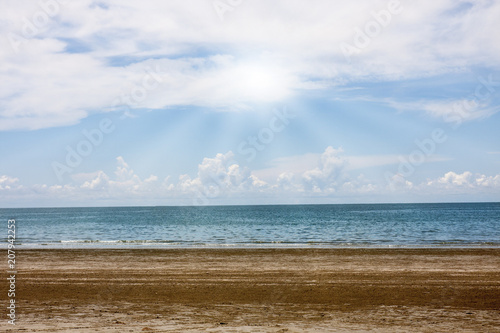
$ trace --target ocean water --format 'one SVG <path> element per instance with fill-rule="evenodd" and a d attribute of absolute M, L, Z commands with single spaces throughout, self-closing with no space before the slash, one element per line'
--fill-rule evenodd
<path fill-rule="evenodd" d="M 222 206 L 184 207 L 119 207 L 97 208 L 46 208 L 0 209 L 0 218 L 4 221 L 3 244 L 7 244 L 7 219 L 16 219 L 16 243 L 18 248 L 141 248 L 242 247 L 405 247 L 500 247 L 500 203 L 453 203 L 449 204 L 401 204 L 301 205 Z"/>

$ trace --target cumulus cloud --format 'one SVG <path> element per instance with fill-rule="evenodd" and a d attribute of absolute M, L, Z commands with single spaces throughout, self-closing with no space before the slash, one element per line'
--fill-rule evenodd
<path fill-rule="evenodd" d="M 255 175 L 262 176 L 271 182 L 273 191 L 287 193 L 313 193 L 323 195 L 334 193 L 343 186 L 344 182 L 349 180 L 348 171 L 349 161 L 348 157 L 344 156 L 342 148 L 334 148 L 329 146 L 320 154 L 308 154 L 277 159 L 272 162 L 273 167 L 254 171 Z"/>
<path fill-rule="evenodd" d="M 220 153 L 213 157 L 203 158 L 194 177 L 186 174 L 180 176 L 177 181 L 171 182 L 169 176 L 162 180 L 154 174 L 144 179 L 136 174 L 127 162 L 121 156 L 116 158 L 117 165 L 114 174 L 109 175 L 102 171 L 84 174 L 76 174 L 72 176 L 73 183 L 48 186 L 44 184 L 31 186 L 21 185 L 19 179 L 5 175 L 0 176 L 0 197 L 5 204 L 18 200 L 30 200 L 41 203 L 57 201 L 64 205 L 137 204 L 177 204 L 198 205 L 228 203 L 234 203 L 237 198 L 258 203 L 287 202 L 302 198 L 364 198 L 370 202 L 393 195 L 403 198 L 408 195 L 416 195 L 427 199 L 432 196 L 440 198 L 448 194 L 466 194 L 472 196 L 497 193 L 500 188 L 500 175 L 475 174 L 469 171 L 458 173 L 451 171 L 439 177 L 420 183 L 414 183 L 399 175 L 395 175 L 390 179 L 380 180 L 368 179 L 362 174 L 354 174 L 346 167 L 348 163 L 342 149 L 329 146 L 321 155 L 317 167 L 296 173 L 285 171 L 280 174 L 271 182 L 263 181 L 247 168 L 235 161 L 233 152 Z"/>
<path fill-rule="evenodd" d="M 400 174 L 396 174 L 386 180 L 388 181 L 388 188 L 393 191 L 398 190 L 411 190 L 414 186 L 414 184 L 401 175 Z"/>
<path fill-rule="evenodd" d="M 305 190 L 311 190 L 314 192 L 334 192 L 342 180 L 343 176 L 343 172 L 347 163 L 346 159 L 341 156 L 343 151 L 342 148 L 336 149 L 330 146 L 329 146 L 321 156 L 320 162 L 320 166 L 305 172 L 302 176 Z"/>
<path fill-rule="evenodd" d="M 459 189 L 476 189 L 493 188 L 500 189 L 500 175 L 490 176 L 478 173 L 474 175 L 471 171 L 466 171 L 460 174 L 450 171 L 443 176 L 435 180 L 431 180 L 426 184 L 431 187 L 432 187 L 456 190 Z"/>
<path fill-rule="evenodd" d="M 302 185 L 298 180 L 294 173 L 290 172 L 284 172 L 280 174 L 276 180 L 276 186 L 279 191 L 286 192 L 304 192 L 304 189 Z"/>
<path fill-rule="evenodd" d="M 99 171 L 96 177 L 90 180 L 84 182 L 81 186 L 82 189 L 97 190 L 101 190 L 106 189 L 108 185 L 110 180 L 108 176 L 102 171 Z"/>
<path fill-rule="evenodd" d="M 6 175 L 2 175 L 1 177 L 0 175 L 0 190 L 6 189 L 4 190 L 9 190 L 18 186 L 21 186 L 17 184 L 19 181 L 19 179 L 17 178 L 10 177 Z"/>
<path fill-rule="evenodd" d="M 483 33 L 499 29 L 500 3 L 492 1 L 473 2 L 444 0 L 421 2 L 401 2 L 401 13 L 392 16 L 389 23 L 348 61 L 340 46 L 343 42 L 354 45 L 357 31 L 365 29 L 368 22 L 376 21 L 372 14 L 387 10 L 387 1 L 358 1 L 271 1 L 258 0 L 244 3 L 227 12 L 222 22 L 211 1 L 108 0 L 58 1 L 57 8 L 44 9 L 43 2 L 10 1 L 8 7 L 0 12 L 0 43 L 0 130 L 24 129 L 29 130 L 74 124 L 93 113 L 114 111 L 124 107 L 132 109 L 160 109 L 180 105 L 200 105 L 218 109 L 240 109 L 255 101 L 272 102 L 281 100 L 301 89 L 322 89 L 354 82 L 403 79 L 438 75 L 474 66 L 499 67 L 500 47 L 495 35 Z M 442 105 L 428 105 L 427 112 L 441 113 Z M 483 116 L 483 108 L 480 104 L 476 116 Z M 34 21 L 40 16 L 46 15 L 46 21 Z M 249 56 L 248 49 L 255 51 Z"/>
<path fill-rule="evenodd" d="M 91 178 L 83 182 L 78 188 L 86 193 L 88 191 L 102 195 L 105 197 L 121 197 L 119 196 L 132 197 L 136 196 L 139 197 L 147 196 L 154 192 L 162 196 L 168 193 L 172 188 L 168 183 L 168 178 L 162 183 L 158 182 L 158 177 L 154 175 L 150 175 L 147 179 L 142 180 L 126 162 L 122 156 L 116 157 L 117 167 L 114 173 L 115 177 L 111 177 L 102 171 L 99 171 L 95 174 L 91 175 Z"/>
<path fill-rule="evenodd" d="M 193 179 L 187 175 L 180 176 L 178 188 L 182 191 L 195 193 L 205 197 L 215 197 L 221 195 L 226 195 L 238 193 L 244 193 L 249 194 L 261 191 L 267 188 L 268 184 L 252 174 L 249 169 L 240 166 L 234 159 L 234 154 L 230 151 L 225 154 L 218 153 L 214 158 L 204 158 L 202 162 L 198 167 L 197 177 Z"/>
<path fill-rule="evenodd" d="M 14 191 L 12 185 L 19 181 L 15 178 L 4 176 L 0 177 L 0 189 L 5 197 L 14 197 L 19 194 L 28 197 L 59 198 L 70 202 L 107 200 L 124 203 L 131 199 L 134 203 L 138 200 L 153 201 L 161 199 L 171 202 L 181 198 L 188 204 L 206 204 L 209 200 L 217 198 L 226 199 L 236 197 L 257 197 L 262 194 L 273 195 L 300 193 L 307 193 L 326 194 L 331 193 L 341 186 L 340 180 L 342 176 L 345 161 L 341 156 L 342 150 L 328 147 L 322 155 L 318 167 L 314 168 L 296 176 L 291 173 L 284 173 L 272 184 L 264 181 L 234 160 L 234 154 L 230 151 L 224 154 L 220 153 L 211 158 L 204 158 L 198 166 L 198 171 L 194 178 L 187 174 L 181 175 L 176 183 L 170 183 L 169 177 L 162 181 L 155 175 L 151 175 L 145 179 L 139 177 L 121 155 L 116 158 L 117 166 L 114 174 L 109 175 L 102 171 L 73 175 L 71 184 L 49 186 L 45 185 L 35 185 L 30 188 L 26 188 L 23 193 Z"/>

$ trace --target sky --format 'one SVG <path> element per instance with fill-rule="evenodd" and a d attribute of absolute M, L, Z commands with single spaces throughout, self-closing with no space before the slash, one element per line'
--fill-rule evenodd
<path fill-rule="evenodd" d="M 82 0 L 5 0 L 0 5 L 0 207 L 53 207 L 78 206 L 291 204 L 500 201 L 500 20 L 500 1 L 476 0 L 391 1 L 197 0 L 176 1 Z"/>

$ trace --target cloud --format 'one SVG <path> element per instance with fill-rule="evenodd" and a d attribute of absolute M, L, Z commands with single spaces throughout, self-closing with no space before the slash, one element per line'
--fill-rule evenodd
<path fill-rule="evenodd" d="M 369 202 L 403 200 L 409 196 L 421 197 L 425 201 L 434 199 L 441 201 L 449 195 L 462 194 L 471 201 L 478 197 L 487 198 L 498 198 L 500 187 L 500 175 L 487 175 L 465 171 L 461 173 L 450 171 L 439 177 L 419 183 L 415 183 L 399 175 L 395 175 L 389 180 L 368 179 L 362 174 L 353 174 L 353 170 L 347 169 L 348 161 L 345 157 L 342 149 L 329 146 L 320 156 L 316 167 L 297 173 L 283 171 L 272 181 L 265 181 L 256 176 L 252 171 L 238 164 L 234 159 L 234 154 L 230 151 L 224 154 L 220 153 L 213 157 L 204 158 L 200 163 L 195 177 L 185 174 L 180 176 L 176 182 L 171 182 L 169 176 L 161 181 L 157 175 L 141 178 L 120 155 L 116 159 L 116 170 L 111 176 L 100 170 L 90 173 L 72 175 L 72 183 L 52 185 L 38 184 L 30 186 L 20 184 L 20 180 L 6 175 L 0 176 L 0 199 L 4 205 L 16 202 L 32 202 L 38 205 L 53 205 L 55 201 L 60 205 L 80 206 L 85 205 L 122 205 L 126 204 L 165 205 L 179 204 L 184 205 L 229 204 L 251 202 L 263 204 L 276 203 L 288 203 L 307 198 L 339 200 L 347 198 Z"/>
<path fill-rule="evenodd" d="M 277 177 L 283 173 L 297 175 L 306 173 L 311 174 L 316 173 L 314 170 L 320 167 L 322 156 L 326 153 L 309 153 L 300 155 L 276 158 L 269 162 L 270 167 L 256 170 L 253 170 L 253 174 L 266 181 L 274 181 Z M 400 155 L 351 155 L 343 154 L 342 148 L 338 148 L 338 155 L 342 160 L 344 173 L 384 166 L 401 164 Z M 434 154 L 427 157 L 425 163 L 431 163 L 435 162 L 450 161 L 449 157 Z"/>
<path fill-rule="evenodd" d="M 486 118 L 500 111 L 500 107 L 496 106 L 492 106 L 490 100 L 482 100 L 475 98 L 470 99 L 444 100 L 432 100 L 413 102 L 400 102 L 392 100 L 385 100 L 385 103 L 398 110 L 403 111 L 409 110 L 414 111 L 423 111 L 428 115 L 434 118 L 442 120 L 449 123 L 460 124 L 463 122 Z"/>
<path fill-rule="evenodd" d="M 466 171 L 460 174 L 451 171 L 446 173 L 443 177 L 437 178 L 439 179 L 429 181 L 427 184 L 430 187 L 447 189 L 448 190 L 473 189 L 476 190 L 488 188 L 491 189 L 500 189 L 500 175 L 491 176 L 487 176 L 483 174 L 474 174 L 470 171 Z"/>
<path fill-rule="evenodd" d="M 405 191 L 410 190 L 414 188 L 414 184 L 399 174 L 394 175 L 388 179 L 389 183 L 387 187 L 389 189 L 392 191 L 401 191 L 401 190 Z"/>
<path fill-rule="evenodd" d="M 161 109 L 181 105 L 202 105 L 218 110 L 247 108 L 253 102 L 276 102 L 292 96 L 302 89 L 315 90 L 357 82 L 373 82 L 435 76 L 477 66 L 498 69 L 500 64 L 500 47 L 495 35 L 483 32 L 499 30 L 500 3 L 492 1 L 473 2 L 442 0 L 427 2 L 401 2 L 402 12 L 392 16 L 386 27 L 347 62 L 340 47 L 342 43 L 354 43 L 357 29 L 365 29 L 368 22 L 377 22 L 373 15 L 387 9 L 387 1 L 307 1 L 250 1 L 236 7 L 220 20 L 210 1 L 194 1 L 168 2 L 156 0 L 59 1 L 57 8 L 43 9 L 44 2 L 20 1 L 9 2 L 8 9 L 0 12 L 0 62 L 0 130 L 32 130 L 50 127 L 73 125 L 91 114 L 127 109 Z M 426 112 L 442 115 L 444 105 L 427 105 Z M 33 20 L 40 13 L 48 19 L 41 23 Z M 484 117 L 483 113 L 484 105 L 479 105 L 476 117 Z M 152 68 L 157 78 L 147 77 Z"/>
<path fill-rule="evenodd" d="M 262 174 L 269 176 L 274 172 L 278 171 L 280 167 L 290 170 L 295 170 L 295 172 L 285 171 L 279 174 L 273 187 L 278 193 L 287 194 L 293 193 L 303 195 L 318 195 L 322 196 L 339 194 L 341 195 L 364 194 L 376 191 L 378 186 L 373 184 L 361 174 L 354 178 L 350 175 L 349 171 L 359 168 L 359 164 L 353 169 L 350 164 L 353 158 L 345 155 L 342 148 L 335 148 L 328 146 L 322 154 L 308 154 L 286 158 L 281 158 L 274 161 L 275 166 L 271 169 L 265 169 L 257 174 Z M 380 162 L 373 162 L 377 165 Z M 364 159 L 360 158 L 357 161 Z"/>
<path fill-rule="evenodd" d="M 178 187 L 183 193 L 194 193 L 205 198 L 211 198 L 223 195 L 230 195 L 235 193 L 244 194 L 250 194 L 264 190 L 268 188 L 268 184 L 252 174 L 249 169 L 240 166 L 234 159 L 234 154 L 230 151 L 225 154 L 218 153 L 215 158 L 204 158 L 202 162 L 198 167 L 197 177 L 193 179 L 187 175 L 180 176 Z"/>
<path fill-rule="evenodd" d="M 150 175 L 147 179 L 142 180 L 125 161 L 122 156 L 116 157 L 117 167 L 114 173 L 115 177 L 112 178 L 102 171 L 99 171 L 88 180 L 83 182 L 79 187 L 86 195 L 88 192 L 97 193 L 105 197 L 147 197 L 154 193 L 163 196 L 169 193 L 172 188 L 168 183 L 168 178 L 162 183 L 158 181 L 158 177 L 154 175 Z"/>
<path fill-rule="evenodd" d="M 277 177 L 276 182 L 276 188 L 281 192 L 304 192 L 303 186 L 298 182 L 297 177 L 293 174 L 295 173 L 287 172 L 283 172 Z"/>
<path fill-rule="evenodd" d="M 311 190 L 314 192 L 326 192 L 328 193 L 335 192 L 341 181 L 344 175 L 343 173 L 347 163 L 346 159 L 342 157 L 343 148 L 335 149 L 329 145 L 321 156 L 320 162 L 320 166 L 311 170 L 306 171 L 302 176 L 305 190 Z"/>
<path fill-rule="evenodd" d="M 348 165 L 348 158 L 344 156 L 342 148 L 335 149 L 329 145 L 322 154 L 315 154 L 309 153 L 304 155 L 279 158 L 272 161 L 273 167 L 254 171 L 254 175 L 265 178 L 269 182 L 273 182 L 272 188 L 278 192 L 283 191 L 284 193 L 291 191 L 299 193 L 307 193 L 326 194 L 335 192 L 347 178 L 346 170 Z"/>
<path fill-rule="evenodd" d="M 127 162 L 120 156 L 115 159 L 117 164 L 114 174 L 110 175 L 100 170 L 95 172 L 76 174 L 70 178 L 74 181 L 69 184 L 48 186 L 44 184 L 27 187 L 18 186 L 14 189 L 13 185 L 18 183 L 18 179 L 6 176 L 0 177 L 0 195 L 9 200 L 13 200 L 22 197 L 45 201 L 56 200 L 60 202 L 71 203 L 79 205 L 86 202 L 96 203 L 100 202 L 124 204 L 129 203 L 173 202 L 187 204 L 201 204 L 210 203 L 210 200 L 231 200 L 235 198 L 258 198 L 263 194 L 271 198 L 285 194 L 304 193 L 309 193 L 325 195 L 333 192 L 342 186 L 341 181 L 345 164 L 345 160 L 341 156 L 343 150 L 327 147 L 321 157 L 318 166 L 296 176 L 291 173 L 282 173 L 272 185 L 264 181 L 251 172 L 248 168 L 240 166 L 234 159 L 234 154 L 230 151 L 224 154 L 220 153 L 211 158 L 204 158 L 198 166 L 197 174 L 194 178 L 186 174 L 179 176 L 177 183 L 171 183 L 169 177 L 162 181 L 154 174 L 144 179 L 137 175 Z"/>
<path fill-rule="evenodd" d="M 253 171 L 253 174 L 266 181 L 274 181 L 280 175 L 287 174 L 282 177 L 290 178 L 290 175 L 301 174 L 308 170 L 315 169 L 318 165 L 320 160 L 321 154 L 317 153 L 309 153 L 301 155 L 291 156 L 276 158 L 269 162 L 270 167 L 265 168 Z"/>
<path fill-rule="evenodd" d="M 17 178 L 10 177 L 6 175 L 2 175 L 1 177 L 0 175 L 0 190 L 9 190 L 18 187 L 17 183 L 19 182 L 19 179 Z"/>
<path fill-rule="evenodd" d="M 122 157 L 117 157 L 117 167 L 113 176 L 108 175 L 101 170 L 85 174 L 76 174 L 72 176 L 73 182 L 68 184 L 60 184 L 49 186 L 45 184 L 38 184 L 31 186 L 17 185 L 18 179 L 6 176 L 0 177 L 0 197 L 6 202 L 23 202 L 31 201 L 43 205 L 47 203 L 52 206 L 56 202 L 63 205 L 74 205 L 79 206 L 88 203 L 95 205 L 101 205 L 101 203 L 122 204 L 142 203 L 151 202 L 158 196 L 162 198 L 169 197 L 174 187 L 168 183 L 168 178 L 161 183 L 154 174 L 143 180 L 132 170 Z"/>
<path fill-rule="evenodd" d="M 427 102 L 420 107 L 430 115 L 436 118 L 440 118 L 447 122 L 468 121 L 485 118 L 490 116 L 500 110 L 500 108 L 489 107 L 488 103 L 480 103 L 475 100 L 469 100 L 465 99 L 461 100 L 448 102 Z"/>
<path fill-rule="evenodd" d="M 82 189 L 97 190 L 106 190 L 108 187 L 110 179 L 109 178 L 104 172 L 100 171 L 99 171 L 94 179 L 84 182 L 81 186 Z"/>

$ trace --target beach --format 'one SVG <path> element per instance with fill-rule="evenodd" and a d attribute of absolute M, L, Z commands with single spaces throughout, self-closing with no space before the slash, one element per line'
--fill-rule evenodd
<path fill-rule="evenodd" d="M 17 254 L 16 309 L 16 326 L 1 324 L 9 332 L 324 332 L 376 331 L 385 332 L 410 331 L 418 332 L 453 331 L 500 332 L 500 248 L 471 248 L 379 249 L 375 248 L 329 249 L 233 249 L 215 248 L 211 249 L 71 249 L 21 250 Z M 2 293 L 7 293 L 5 282 Z"/>

